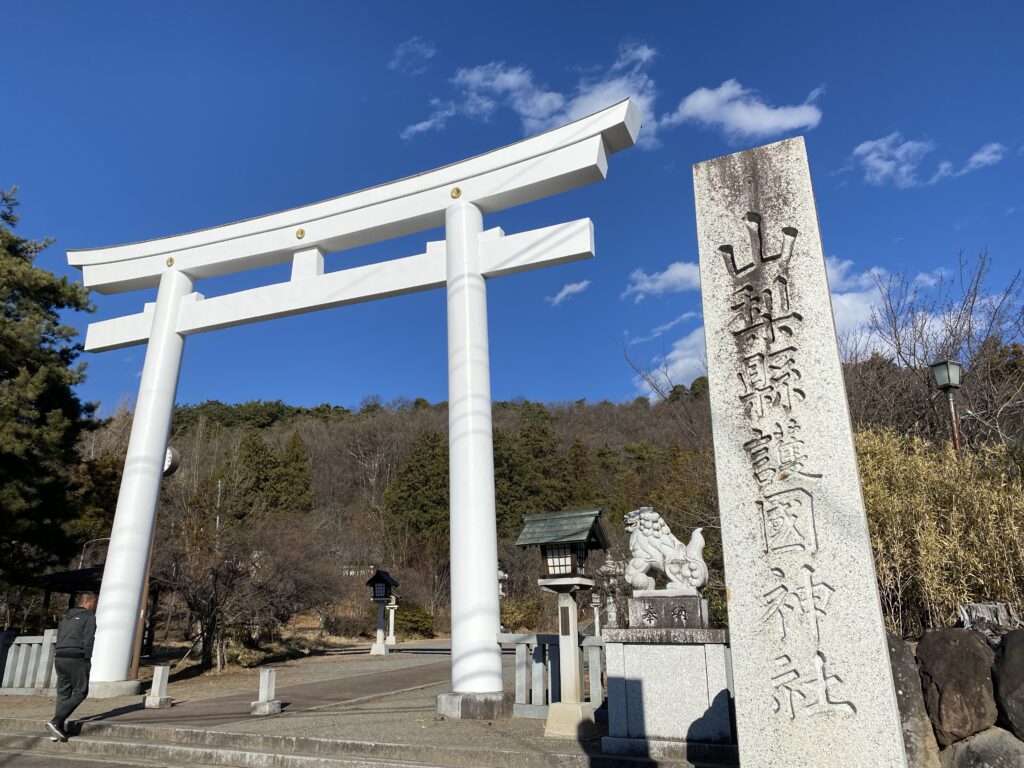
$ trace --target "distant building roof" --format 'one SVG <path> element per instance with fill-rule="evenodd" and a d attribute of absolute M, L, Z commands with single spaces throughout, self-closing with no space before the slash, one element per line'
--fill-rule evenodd
<path fill-rule="evenodd" d="M 609 543 L 600 521 L 603 509 L 580 509 L 541 513 L 524 516 L 524 528 L 516 542 L 516 546 L 530 546 L 557 543 L 586 543 L 589 548 L 608 548 Z"/>

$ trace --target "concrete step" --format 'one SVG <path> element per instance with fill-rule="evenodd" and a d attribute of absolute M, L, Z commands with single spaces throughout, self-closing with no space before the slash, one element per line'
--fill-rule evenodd
<path fill-rule="evenodd" d="M 578 744 L 568 745 L 556 752 L 420 745 L 233 733 L 196 729 L 95 722 L 83 722 L 80 734 L 66 743 L 52 743 L 43 731 L 43 724 L 34 720 L 0 718 L 0 750 L 14 750 L 37 753 L 114 758 L 129 762 L 134 759 L 185 765 L 229 766 L 234 768 L 395 768 L 434 766 L 441 768 L 650 768 L 657 765 L 669 765 L 678 768 L 705 768 L 686 762 L 669 763 L 642 758 L 607 756 L 586 751 Z"/>
<path fill-rule="evenodd" d="M 169 763 L 165 760 L 148 760 L 137 758 L 125 760 L 103 756 L 77 755 L 66 750 L 57 755 L 48 751 L 18 750 L 10 750 L 0 747 L 0 764 L 5 768 L 54 768 L 58 765 L 62 768 L 184 768 L 186 767 Z M 186 768 L 217 768 L 214 766 L 192 764 Z"/>
<path fill-rule="evenodd" d="M 65 743 L 56 743 L 43 735 L 17 734 L 0 734 L 0 752 L 11 752 L 58 757 L 63 761 L 70 757 L 85 758 L 102 758 L 104 762 L 115 760 L 125 763 L 154 764 L 169 766 L 193 766 L 245 768 L 422 768 L 426 763 L 387 760 L 366 756 L 339 756 L 335 757 L 210 747 L 196 747 L 173 743 L 81 736 L 75 737 Z"/>

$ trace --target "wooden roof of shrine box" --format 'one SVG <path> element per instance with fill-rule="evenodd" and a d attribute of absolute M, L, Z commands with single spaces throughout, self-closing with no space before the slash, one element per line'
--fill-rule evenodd
<path fill-rule="evenodd" d="M 588 549 L 608 549 L 609 543 L 600 521 L 603 509 L 597 508 L 559 511 L 534 514 L 524 516 L 524 528 L 516 542 L 517 546 L 536 546 L 548 544 L 585 544 Z"/>
<path fill-rule="evenodd" d="M 524 528 L 517 541 L 517 546 L 540 546 L 544 570 L 540 585 L 549 587 L 561 585 L 572 588 L 592 584 L 586 577 L 586 562 L 590 551 L 595 549 L 606 550 L 610 544 L 599 520 L 603 509 L 566 510 L 524 516 Z"/>

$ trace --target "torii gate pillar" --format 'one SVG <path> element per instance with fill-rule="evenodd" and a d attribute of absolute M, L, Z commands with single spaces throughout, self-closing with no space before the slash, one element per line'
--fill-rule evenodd
<path fill-rule="evenodd" d="M 473 203 L 459 201 L 446 208 L 446 252 L 449 404 L 450 546 L 452 667 L 452 694 L 439 698 L 439 710 L 452 717 L 481 716 L 469 709 L 509 709 L 511 703 L 504 700 L 500 649 L 496 637 L 500 629 L 499 604 L 496 577 L 498 570 L 486 290 L 479 259 L 480 237 L 483 232 L 482 213 Z M 478 701 L 477 705 L 468 708 L 468 700 Z M 491 712 L 492 717 L 507 713 Z"/>
<path fill-rule="evenodd" d="M 142 683 L 131 678 L 136 632 L 143 607 L 143 594 L 147 583 L 161 482 L 185 339 L 176 330 L 182 300 L 193 290 L 193 280 L 178 270 L 166 270 L 160 278 L 152 329 L 146 354 L 104 572 L 98 605 L 96 647 L 105 650 L 93 659 L 90 689 L 93 696 L 105 697 L 138 693 Z"/>

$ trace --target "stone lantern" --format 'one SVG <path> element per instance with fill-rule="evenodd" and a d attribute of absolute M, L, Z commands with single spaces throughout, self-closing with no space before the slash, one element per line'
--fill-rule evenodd
<path fill-rule="evenodd" d="M 392 602 L 393 592 L 400 584 L 387 572 L 378 569 L 366 583 L 371 589 L 371 601 L 377 604 L 377 618 L 376 641 L 371 648 L 370 655 L 388 655 L 388 645 L 385 638 L 385 609 Z"/>
<path fill-rule="evenodd" d="M 559 638 L 559 665 L 561 702 L 550 702 L 544 735 L 567 738 L 579 738 L 597 734 L 593 705 L 582 702 L 582 688 L 578 622 L 578 607 L 575 594 L 579 589 L 593 587 L 595 581 L 587 576 L 586 563 L 589 552 L 595 549 L 607 550 L 608 540 L 600 523 L 601 509 L 583 509 L 535 514 L 524 517 L 524 528 L 517 541 L 517 546 L 539 546 L 545 571 L 538 583 L 542 588 L 558 594 Z"/>

